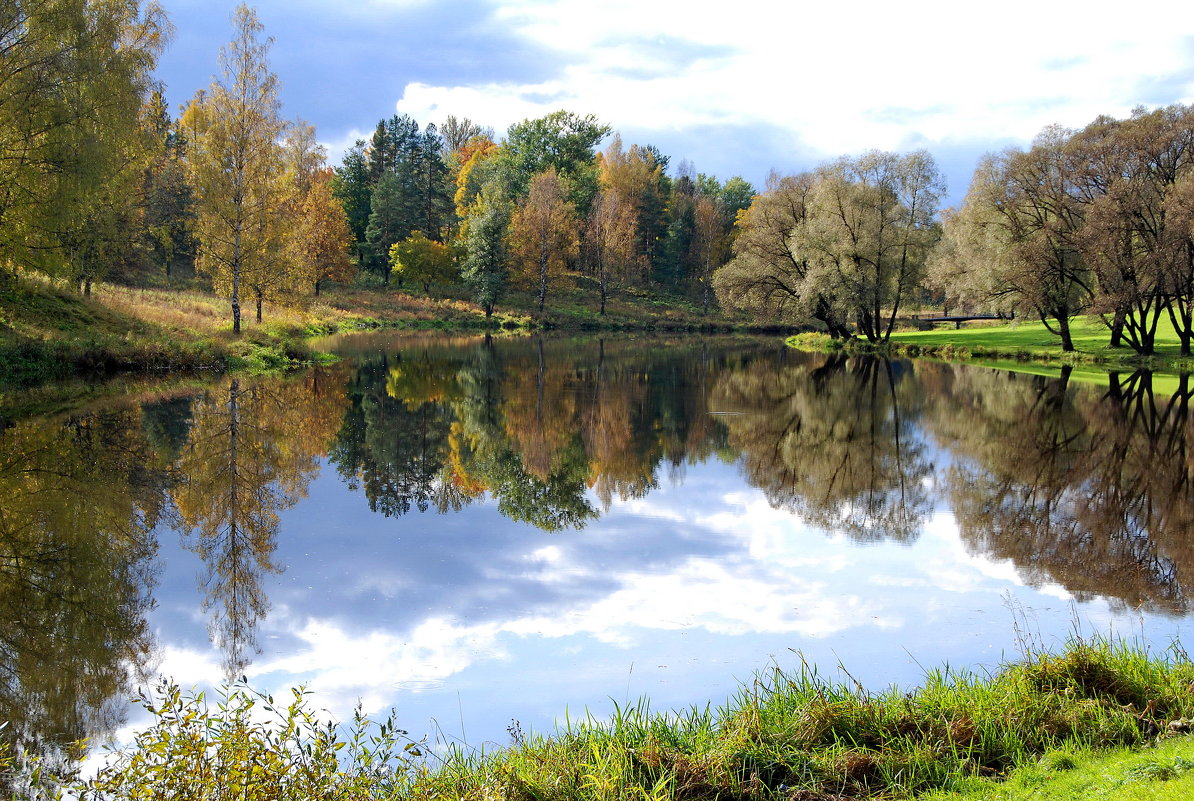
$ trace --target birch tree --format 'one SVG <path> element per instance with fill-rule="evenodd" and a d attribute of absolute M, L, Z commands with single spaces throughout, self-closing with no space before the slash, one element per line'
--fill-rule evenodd
<path fill-rule="evenodd" d="M 254 285 L 259 308 L 271 272 L 281 268 L 276 258 L 281 223 L 283 158 L 279 141 L 285 126 L 281 118 L 277 76 L 269 69 L 268 54 L 272 39 L 261 40 L 263 28 L 254 11 L 242 3 L 233 13 L 234 37 L 220 52 L 220 76 L 214 79 L 209 89 L 196 95 L 183 116 L 190 138 L 189 167 L 196 195 L 196 233 L 200 243 L 197 268 L 210 277 L 217 290 L 230 297 L 234 334 L 241 331 L 241 287 L 247 283 Z"/>

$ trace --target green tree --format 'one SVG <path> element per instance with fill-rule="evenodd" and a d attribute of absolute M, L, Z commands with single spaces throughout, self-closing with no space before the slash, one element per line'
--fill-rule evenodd
<path fill-rule="evenodd" d="M 171 118 L 160 87 L 153 92 L 144 111 L 144 122 L 150 138 L 150 155 L 143 186 L 144 215 L 142 223 L 153 263 L 169 281 L 179 268 L 193 269 L 195 250 L 193 231 L 194 217 L 194 197 L 186 172 L 186 140 L 181 126 Z"/>
<path fill-rule="evenodd" d="M 847 314 L 831 285 L 818 284 L 811 280 L 812 268 L 807 254 L 798 250 L 792 234 L 807 225 L 811 195 L 815 180 L 810 173 L 795 176 L 770 176 L 766 191 L 756 197 L 749 208 L 737 218 L 732 260 L 715 272 L 712 282 L 719 301 L 724 308 L 738 309 L 756 318 L 803 324 L 815 321 L 833 336 L 841 339 L 850 335 Z"/>
<path fill-rule="evenodd" d="M 394 244 L 406 238 L 413 230 L 401 190 L 401 179 L 395 172 L 385 172 L 373 192 L 370 203 L 371 211 L 366 234 L 370 255 L 370 267 L 381 274 L 384 284 L 389 285 L 392 265 L 389 255 Z"/>
<path fill-rule="evenodd" d="M 594 115 L 581 116 L 565 110 L 559 110 L 541 118 L 525 120 L 510 126 L 498 156 L 503 185 L 509 197 L 517 201 L 529 193 L 531 178 L 553 167 L 567 188 L 569 198 L 582 216 L 586 214 L 598 190 L 598 173 L 595 161 L 595 148 L 610 131 L 609 126 L 599 123 Z"/>
<path fill-rule="evenodd" d="M 366 232 L 370 218 L 372 190 L 370 186 L 365 140 L 358 140 L 346 151 L 342 164 L 335 168 L 335 177 L 332 185 L 333 193 L 343 206 L 353 238 L 355 254 L 359 264 L 366 260 L 367 247 Z"/>
<path fill-rule="evenodd" d="M 483 309 L 487 318 L 492 315 L 495 303 L 502 297 L 507 282 L 509 257 L 507 239 L 510 217 L 509 203 L 492 184 L 484 190 L 477 208 L 467 221 L 467 254 L 460 276 L 472 290 L 476 301 Z"/>

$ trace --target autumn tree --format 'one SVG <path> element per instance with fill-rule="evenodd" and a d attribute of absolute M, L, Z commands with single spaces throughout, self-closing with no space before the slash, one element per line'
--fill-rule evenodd
<path fill-rule="evenodd" d="M 700 291 L 703 314 L 707 314 L 713 297 L 712 276 L 715 269 L 721 266 L 723 253 L 725 248 L 725 214 L 720 202 L 714 198 L 703 195 L 696 199 L 693 209 L 693 249 L 696 256 L 699 273 Z"/>
<path fill-rule="evenodd" d="M 275 258 L 280 241 L 281 153 L 278 143 L 284 129 L 280 114 L 277 77 L 269 70 L 268 55 L 271 40 L 259 41 L 263 28 L 254 11 L 242 3 L 233 13 L 234 39 L 220 51 L 221 76 L 193 99 L 184 116 L 190 144 L 188 159 L 197 202 L 196 232 L 201 244 L 198 266 L 231 301 L 234 334 L 241 332 L 241 285 L 251 280 L 264 290 L 270 271 L 280 268 Z"/>
<path fill-rule="evenodd" d="M 642 271 L 636 282 L 645 286 L 652 277 L 652 272 L 662 260 L 668 224 L 667 206 L 672 184 L 665 174 L 667 159 L 652 148 L 632 144 L 628 150 L 623 148 L 621 136 L 616 132 L 598 160 L 600 183 L 603 188 L 616 190 L 631 206 L 635 220 L 635 248 Z"/>
<path fill-rule="evenodd" d="M 390 259 L 392 270 L 401 276 L 403 280 L 408 279 L 422 284 L 424 293 L 429 292 L 431 283 L 447 283 L 453 280 L 458 274 L 451 249 L 445 244 L 428 239 L 421 231 L 415 231 L 406 239 L 393 245 L 390 251 Z"/>
<path fill-rule="evenodd" d="M 632 208 L 616 190 L 609 189 L 600 191 L 593 202 L 586 224 L 585 253 L 587 268 L 597 282 L 599 297 L 599 313 L 604 316 L 608 299 L 613 291 L 632 273 L 636 266 L 634 243 L 635 235 L 635 221 Z"/>
<path fill-rule="evenodd" d="M 566 198 L 565 188 L 554 169 L 550 168 L 531 180 L 529 194 L 513 214 L 511 236 L 513 244 L 513 256 L 536 291 L 539 312 L 543 311 L 550 279 L 557 277 L 578 254 L 577 218 L 574 205 Z"/>
<path fill-rule="evenodd" d="M 328 280 L 344 283 L 351 281 L 355 273 L 349 254 L 352 235 L 343 205 L 333 196 L 332 176 L 326 169 L 315 173 L 301 203 L 294 233 L 298 271 L 306 285 L 313 287 L 315 296 L 319 296 L 322 282 Z"/>

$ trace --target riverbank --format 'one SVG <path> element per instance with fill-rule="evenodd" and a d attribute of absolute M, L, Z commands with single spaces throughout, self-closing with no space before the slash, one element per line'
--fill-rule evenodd
<path fill-rule="evenodd" d="M 902 330 L 893 332 L 889 343 L 876 345 L 860 340 L 842 342 L 818 333 L 797 334 L 787 339 L 789 345 L 798 349 L 826 352 L 872 353 L 909 358 L 925 358 L 1055 376 L 1066 367 L 1072 378 L 1104 378 L 1108 372 L 1144 369 L 1173 374 L 1194 371 L 1194 358 L 1180 356 L 1180 341 L 1166 318 L 1158 327 L 1155 354 L 1144 358 L 1127 348 L 1109 348 L 1109 331 L 1096 315 L 1073 319 L 1071 325 L 1076 352 L 1062 352 L 1060 341 L 1039 322 L 1019 321 L 998 325 L 973 322 L 960 329 L 938 327 L 931 330 Z"/>
<path fill-rule="evenodd" d="M 1186 733 L 1194 721 L 1194 665 L 1179 646 L 1158 654 L 1125 642 L 1076 639 L 1054 654 L 1039 649 L 989 675 L 941 668 L 930 670 L 920 688 L 868 692 L 850 678 L 828 681 L 810 664 L 792 672 L 777 668 L 755 677 L 726 706 L 656 714 L 646 701 L 616 710 L 611 721 L 574 721 L 551 736 L 524 733 L 514 721 L 506 748 L 481 752 L 455 744 L 410 743 L 392 721 L 376 726 L 359 718 L 346 732 L 320 725 L 300 691 L 278 703 L 239 687 L 216 705 L 166 686 L 149 704 L 157 722 L 137 735 L 137 745 L 106 765 L 91 786 L 120 798 L 150 795 L 169 787 L 190 797 L 214 796 L 213 785 L 238 776 L 237 798 L 257 799 L 288 786 L 300 797 L 512 799 L 690 799 L 740 798 L 817 800 L 908 797 L 934 791 L 981 793 L 1018 785 L 1003 782 L 1011 775 L 1033 791 L 1057 773 L 1076 769 L 1091 749 L 1115 749 L 1127 787 L 1169 780 L 1194 764 L 1194 745 Z M 256 704 L 276 715 L 271 725 L 249 715 Z M 1110 776 L 1103 783 L 1100 798 L 1118 798 Z M 1040 797 L 1030 794 L 996 796 L 1011 799 Z M 1157 764 L 1152 772 L 1132 766 Z"/>
<path fill-rule="evenodd" d="M 265 304 L 262 324 L 255 323 L 252 304 L 245 304 L 241 336 L 232 335 L 229 302 L 206 291 L 143 289 L 99 284 L 88 299 L 39 278 L 24 278 L 0 289 L 0 386 L 21 387 L 75 377 L 139 372 L 146 373 L 274 369 L 318 361 L 321 357 L 307 345 L 308 338 L 337 332 L 389 328 L 432 330 L 699 331 L 748 330 L 738 321 L 703 313 L 689 302 L 643 292 L 628 293 L 611 301 L 605 315 L 598 315 L 590 294 L 579 286 L 560 292 L 547 311 L 539 314 L 530 293 L 511 291 L 508 304 L 488 319 L 476 304 L 448 295 L 427 295 L 376 288 L 337 288 L 299 307 Z"/>

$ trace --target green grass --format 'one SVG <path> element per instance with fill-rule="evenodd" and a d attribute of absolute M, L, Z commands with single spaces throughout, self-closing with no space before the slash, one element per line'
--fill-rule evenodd
<path fill-rule="evenodd" d="M 646 799 L 890 799 L 944 790 L 937 798 L 1142 798 L 1158 788 L 1186 787 L 1192 754 L 1188 743 L 1150 747 L 1171 721 L 1194 717 L 1194 665 L 1178 646 L 1158 654 L 1132 644 L 1096 638 L 1072 641 L 1059 652 L 1038 651 L 989 675 L 943 668 L 929 672 L 920 688 L 868 692 L 851 679 L 828 681 L 810 665 L 761 673 L 724 706 L 658 713 L 646 702 L 616 707 L 611 720 L 571 719 L 550 735 L 526 734 L 513 722 L 509 746 L 483 752 L 444 742 L 434 749 L 404 739 L 390 721 L 375 728 L 358 718 L 344 735 L 313 718 L 300 691 L 285 711 L 270 698 L 242 689 L 225 693 L 217 706 L 169 687 L 146 702 L 157 722 L 137 734 L 136 745 L 111 760 L 91 786 L 117 798 L 166 797 L 185 785 L 187 797 L 257 799 L 507 799 L 511 801 L 642 801 Z M 1054 789 L 1071 786 L 1090 795 L 1057 796 Z M 249 712 L 255 706 L 274 716 L 273 723 Z M 277 758 L 282 747 L 294 758 Z"/>
<path fill-rule="evenodd" d="M 893 332 L 891 343 L 905 349 L 915 348 L 928 353 L 938 352 L 947 358 L 952 355 L 991 360 L 1005 359 L 1013 361 L 1040 360 L 1061 363 L 1135 364 L 1142 359 L 1127 347 L 1113 349 L 1109 347 L 1110 331 L 1096 315 L 1073 318 L 1070 328 L 1076 351 L 1068 354 L 1062 351 L 1060 339 L 1048 331 L 1041 322 L 1018 320 L 1004 325 L 987 325 L 971 322 L 956 330 L 949 324 L 932 330 Z M 1179 339 L 1166 315 L 1158 327 L 1156 339 L 1156 354 L 1150 361 L 1156 366 L 1181 362 Z"/>
<path fill-rule="evenodd" d="M 931 791 L 920 796 L 921 801 L 1117 801 L 1184 801 L 1194 797 L 1194 739 L 1187 735 L 1160 741 L 1157 745 L 1138 749 L 1093 750 L 1085 749 L 1069 749 L 1049 751 L 1036 762 L 1017 769 L 1004 780 L 998 781 L 974 777 L 957 781 L 949 790 Z"/>
<path fill-rule="evenodd" d="M 1144 367 L 1155 371 L 1154 389 L 1159 392 L 1177 390 L 1176 373 L 1194 371 L 1194 359 L 1180 357 L 1180 342 L 1167 317 L 1158 325 L 1156 355 L 1148 358 L 1141 357 L 1128 348 L 1109 348 L 1109 331 L 1097 316 L 1074 318 L 1071 324 L 1076 352 L 1062 352 L 1059 339 L 1038 322 L 1020 321 L 999 325 L 971 323 L 956 331 L 951 324 L 941 324 L 933 330 L 893 332 L 889 345 L 876 347 L 864 342 L 842 343 L 820 333 L 801 334 L 787 338 L 787 344 L 797 349 L 830 352 L 842 350 L 967 363 L 990 368 L 1053 377 L 1060 376 L 1064 367 L 1069 373 L 1069 380 L 1106 386 L 1108 371 L 1131 371 Z"/>

